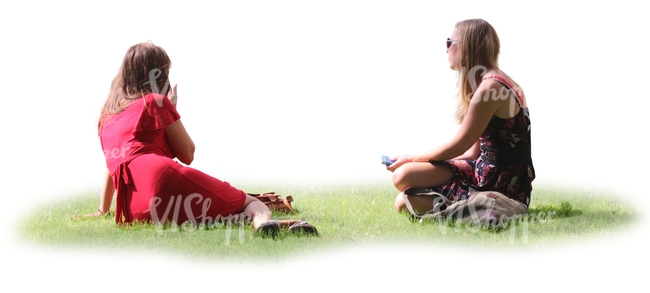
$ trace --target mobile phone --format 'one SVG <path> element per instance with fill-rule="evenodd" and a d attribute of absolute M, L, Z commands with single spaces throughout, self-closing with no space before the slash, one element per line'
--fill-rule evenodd
<path fill-rule="evenodd" d="M 388 156 L 382 155 L 381 158 L 381 163 L 387 166 L 389 166 L 393 164 L 394 163 Z"/>

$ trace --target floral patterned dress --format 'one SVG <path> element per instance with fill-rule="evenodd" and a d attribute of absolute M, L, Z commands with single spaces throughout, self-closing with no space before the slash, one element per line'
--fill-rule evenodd
<path fill-rule="evenodd" d="M 519 93 L 504 79 L 498 76 L 491 76 L 484 79 L 495 79 L 515 95 L 520 106 L 520 110 L 514 117 L 506 119 L 493 116 L 484 132 L 479 138 L 481 153 L 477 160 L 450 160 L 446 161 L 451 167 L 455 175 L 451 180 L 444 185 L 432 188 L 432 190 L 440 193 L 453 201 L 465 199 L 471 190 L 484 191 L 497 191 L 528 206 L 530 202 L 533 181 L 535 177 L 535 173 L 531 156 L 531 138 L 530 134 L 531 126 L 528 109 Z"/>

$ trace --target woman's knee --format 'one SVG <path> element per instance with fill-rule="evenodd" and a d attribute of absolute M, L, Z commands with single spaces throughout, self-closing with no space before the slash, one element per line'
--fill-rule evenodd
<path fill-rule="evenodd" d="M 254 202 L 259 201 L 258 199 L 250 195 L 246 194 L 245 197 L 244 205 L 243 206 L 244 208 L 250 204 L 250 203 Z"/>
<path fill-rule="evenodd" d="M 393 172 L 392 176 L 392 180 L 393 184 L 400 192 L 409 187 L 409 183 L 407 181 L 407 176 L 408 172 L 404 167 L 400 167 Z"/>
<path fill-rule="evenodd" d="M 397 195 L 394 206 L 397 212 L 400 212 L 406 210 L 406 207 L 403 195 L 404 196 L 402 192 L 401 192 Z"/>
<path fill-rule="evenodd" d="M 254 197 L 250 195 L 246 195 L 244 204 L 241 210 L 244 212 L 248 211 L 265 212 L 269 211 L 270 212 L 267 206 L 261 201 L 257 198 Z"/>

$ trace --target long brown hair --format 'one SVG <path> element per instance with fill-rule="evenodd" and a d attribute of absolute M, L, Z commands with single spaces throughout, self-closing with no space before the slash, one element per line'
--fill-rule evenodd
<path fill-rule="evenodd" d="M 168 81 L 169 70 L 171 66 L 171 61 L 164 49 L 149 42 L 144 42 L 132 46 L 127 50 L 122 63 L 116 75 L 111 83 L 110 91 L 105 101 L 101 111 L 98 123 L 98 131 L 107 118 L 115 114 L 121 113 L 132 101 L 142 97 L 149 93 L 156 92 L 164 88 Z M 155 77 L 155 83 L 152 83 L 151 77 Z"/>
<path fill-rule="evenodd" d="M 469 19 L 456 23 L 455 27 L 458 37 L 459 52 L 454 60 L 455 68 L 458 72 L 458 101 L 456 115 L 456 119 L 461 124 L 469 107 L 472 96 L 477 89 L 481 81 L 481 77 L 487 70 L 494 69 L 498 69 L 498 58 L 500 51 L 500 42 L 497 34 L 494 28 L 486 21 L 482 19 Z"/>

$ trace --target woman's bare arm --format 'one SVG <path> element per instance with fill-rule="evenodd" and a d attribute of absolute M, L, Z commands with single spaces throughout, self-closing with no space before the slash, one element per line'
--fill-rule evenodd
<path fill-rule="evenodd" d="M 443 161 L 461 157 L 465 157 L 465 155 L 478 156 L 480 150 L 477 144 L 480 136 L 485 130 L 490 120 L 499 108 L 508 106 L 508 101 L 504 100 L 490 99 L 484 99 L 487 89 L 493 87 L 497 87 L 496 82 L 492 83 L 487 82 L 481 86 L 473 96 L 467 113 L 456 135 L 447 143 L 442 144 L 438 147 L 422 153 L 414 155 L 407 155 L 391 158 L 396 162 L 386 168 L 390 171 L 394 171 L 402 165 L 408 162 L 416 162 Z"/>
<path fill-rule="evenodd" d="M 193 160 L 194 150 L 195 152 L 195 146 L 191 138 L 184 127 L 182 123 L 179 119 L 167 127 L 166 131 L 167 139 L 172 148 L 175 156 L 183 163 L 189 166 Z M 177 85 L 173 85 L 175 86 L 169 90 L 168 96 L 173 106 L 177 108 L 177 102 L 178 96 Z"/>
<path fill-rule="evenodd" d="M 99 211 L 103 214 L 109 213 L 112 202 L 112 199 L 115 192 L 115 189 L 112 177 L 107 167 L 105 174 L 102 191 L 101 191 Z"/>
<path fill-rule="evenodd" d="M 115 191 L 115 189 L 111 175 L 107 167 L 105 174 L 104 174 L 103 178 L 103 186 L 101 191 L 99 207 L 97 211 L 91 214 L 79 215 L 73 217 L 75 218 L 98 218 L 105 215 L 109 214 L 112 201 Z"/>
<path fill-rule="evenodd" d="M 453 158 L 453 160 L 475 160 L 479 157 L 480 153 L 480 142 L 477 140 L 475 144 L 462 155 L 461 155 L 457 157 Z"/>
<path fill-rule="evenodd" d="M 175 156 L 183 163 L 189 166 L 193 160 L 193 156 L 195 151 L 195 146 L 191 138 L 184 127 L 180 119 L 166 127 L 167 135 L 167 139 L 173 151 Z"/>

